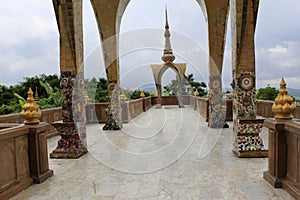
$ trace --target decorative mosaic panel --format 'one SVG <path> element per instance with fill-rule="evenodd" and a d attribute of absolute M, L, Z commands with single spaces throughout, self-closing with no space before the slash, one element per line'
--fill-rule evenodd
<path fill-rule="evenodd" d="M 109 97 L 109 105 L 107 109 L 105 109 L 106 120 L 106 124 L 104 125 L 103 130 L 120 130 L 122 127 L 122 113 L 119 95 L 120 93 L 120 89 L 118 85 L 119 84 L 112 83 L 110 84 L 109 84 L 108 88 L 110 96 Z"/>
<path fill-rule="evenodd" d="M 51 153 L 51 157 L 54 158 L 77 158 L 86 153 L 87 149 L 80 137 L 77 131 L 76 125 L 73 123 L 63 123 L 58 125 L 54 125 L 59 133 L 60 133 L 61 138 L 58 142 L 58 144 L 55 150 Z"/>
<path fill-rule="evenodd" d="M 236 132 L 239 134 L 246 134 L 261 133 L 263 125 L 262 123 L 251 123 L 247 124 L 239 124 L 234 128 L 236 128 Z"/>
<path fill-rule="evenodd" d="M 84 98 L 84 76 L 83 71 L 81 71 L 77 73 L 76 79 L 74 83 L 74 89 L 72 95 L 73 119 L 76 124 L 77 130 L 78 128 L 78 133 L 85 147 L 87 146 L 86 133 L 86 102 Z"/>
<path fill-rule="evenodd" d="M 238 119 L 255 119 L 256 117 L 256 98 L 255 81 L 255 77 L 254 73 L 250 72 L 246 72 L 248 73 L 242 73 L 237 75 L 237 79 L 235 81 L 235 94 L 236 100 L 234 105 L 235 109 L 234 107 L 235 114 Z"/>
<path fill-rule="evenodd" d="M 73 122 L 73 118 L 72 101 L 72 97 L 74 86 L 75 79 L 75 75 L 72 72 L 68 71 L 66 72 L 62 72 L 61 75 L 61 85 L 63 101 L 62 106 L 62 112 L 63 122 Z"/>
<path fill-rule="evenodd" d="M 210 96 L 209 115 L 209 126 L 212 128 L 223 128 L 223 127 L 225 120 L 225 112 L 222 108 L 222 96 L 223 98 L 222 89 L 222 81 L 220 76 L 210 76 L 209 89 L 210 87 Z"/>
<path fill-rule="evenodd" d="M 264 145 L 261 137 L 259 136 L 237 136 L 235 141 L 236 149 L 236 150 L 241 151 L 250 151 L 265 150 L 264 147 Z"/>

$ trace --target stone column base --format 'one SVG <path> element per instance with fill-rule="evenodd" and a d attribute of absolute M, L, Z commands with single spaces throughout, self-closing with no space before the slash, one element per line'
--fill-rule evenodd
<path fill-rule="evenodd" d="M 122 127 L 122 125 L 117 116 L 117 113 L 115 109 L 109 108 L 107 109 L 105 109 L 105 113 L 107 121 L 106 122 L 103 128 L 103 130 L 120 130 Z"/>
<path fill-rule="evenodd" d="M 257 118 L 259 117 L 252 119 L 235 119 L 234 122 L 234 131 L 235 137 L 233 151 L 237 157 L 244 158 L 249 158 L 268 157 L 268 150 L 265 150 L 263 141 L 260 135 L 264 121 L 264 119 L 262 118 Z"/>
<path fill-rule="evenodd" d="M 57 130 L 62 138 L 58 141 L 58 145 L 54 151 L 50 154 L 50 158 L 71 158 L 76 159 L 88 152 L 88 151 L 86 147 L 80 137 L 77 131 L 75 123 L 71 122 L 63 122 L 59 123 L 54 123 L 53 125 Z"/>

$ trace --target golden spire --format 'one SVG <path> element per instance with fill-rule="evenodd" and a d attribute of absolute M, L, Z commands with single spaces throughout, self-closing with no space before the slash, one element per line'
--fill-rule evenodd
<path fill-rule="evenodd" d="M 140 98 L 144 98 L 145 96 L 144 92 L 142 91 L 140 94 Z"/>
<path fill-rule="evenodd" d="M 194 93 L 195 96 L 199 96 L 199 93 L 197 88 L 196 91 Z"/>
<path fill-rule="evenodd" d="M 150 91 L 149 95 L 152 96 L 154 95 L 152 91 Z"/>
<path fill-rule="evenodd" d="M 124 90 L 122 88 L 122 94 L 121 92 L 120 98 L 121 102 L 125 102 L 127 98 L 126 97 L 125 93 L 124 95 Z"/>
<path fill-rule="evenodd" d="M 27 101 L 23 107 L 22 108 L 21 116 L 25 119 L 24 123 L 27 124 L 35 124 L 39 123 L 39 119 L 41 115 L 41 111 L 38 106 L 34 100 L 33 96 L 33 92 L 31 88 L 29 88 L 28 93 L 27 92 L 28 96 Z"/>
<path fill-rule="evenodd" d="M 278 95 L 275 100 L 274 104 L 273 102 L 272 111 L 276 114 L 275 117 L 277 119 L 292 119 L 293 117 L 292 113 L 295 111 L 296 107 L 292 97 L 288 94 L 288 92 L 286 88 L 286 83 L 283 77 L 280 83 L 280 90 Z"/>
<path fill-rule="evenodd" d="M 39 98 L 37 86 L 36 87 L 36 88 L 34 100 L 37 101 L 39 100 Z"/>
<path fill-rule="evenodd" d="M 168 17 L 167 10 L 167 4 L 165 7 L 165 18 L 166 20 L 165 25 L 165 29 L 169 29 Z"/>
<path fill-rule="evenodd" d="M 171 46 L 170 37 L 171 36 L 169 30 L 168 16 L 167 11 L 167 6 L 165 9 L 165 15 L 166 19 L 164 38 L 165 36 L 165 43 L 164 52 L 162 58 L 162 59 L 165 63 L 168 62 L 173 62 L 175 60 L 175 56 L 173 54 Z"/>
<path fill-rule="evenodd" d="M 84 99 L 86 104 L 89 103 L 90 99 L 88 95 L 88 92 L 86 90 L 84 93 Z"/>

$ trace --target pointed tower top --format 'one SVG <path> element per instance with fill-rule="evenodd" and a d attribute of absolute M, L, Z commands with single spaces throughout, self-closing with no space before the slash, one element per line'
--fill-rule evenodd
<path fill-rule="evenodd" d="M 166 19 L 165 25 L 165 29 L 169 29 L 168 16 L 167 9 L 167 5 L 165 5 L 165 21 Z"/>
<path fill-rule="evenodd" d="M 175 56 L 173 54 L 171 46 L 170 37 L 171 36 L 169 30 L 168 15 L 167 11 L 167 7 L 166 5 L 165 12 L 166 23 L 165 26 L 165 32 L 164 34 L 165 38 L 165 42 L 164 53 L 162 57 L 162 59 L 165 63 L 168 62 L 173 62 L 175 60 Z"/>

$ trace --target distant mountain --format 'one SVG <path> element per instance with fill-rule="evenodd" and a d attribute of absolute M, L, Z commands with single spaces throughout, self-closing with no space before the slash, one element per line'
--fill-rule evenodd
<path fill-rule="evenodd" d="M 287 88 L 287 89 L 290 95 L 291 94 L 292 96 L 299 97 L 300 97 L 300 89 Z"/>

